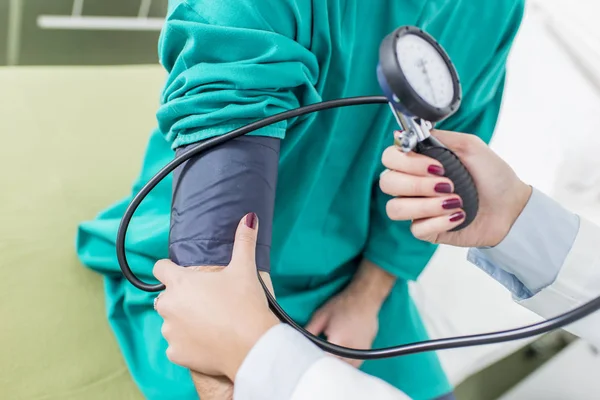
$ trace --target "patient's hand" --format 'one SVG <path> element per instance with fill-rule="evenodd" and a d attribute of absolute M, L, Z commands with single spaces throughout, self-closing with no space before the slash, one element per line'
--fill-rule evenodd
<path fill-rule="evenodd" d="M 381 307 L 395 283 L 395 278 L 368 260 L 364 260 L 350 285 L 339 294 L 331 299 L 314 314 L 306 329 L 315 335 L 325 334 L 329 342 L 342 346 L 360 349 L 370 349 L 378 331 L 378 315 Z M 357 368 L 365 361 L 350 359 L 343 359 Z"/>
<path fill-rule="evenodd" d="M 202 400 L 208 399 L 223 400 L 225 395 L 231 391 L 231 382 L 249 351 L 264 333 L 279 322 L 270 311 L 264 292 L 257 279 L 255 256 L 257 224 L 245 219 L 240 222 L 237 230 L 232 259 L 228 267 L 199 267 L 183 268 L 167 260 L 158 261 L 154 269 L 154 275 L 167 287 L 155 303 L 156 310 L 164 319 L 162 333 L 168 343 L 167 356 L 173 362 L 196 372 L 212 376 L 227 376 L 228 380 L 194 376 L 197 387 Z M 261 272 L 261 276 L 267 285 L 271 287 L 269 275 Z M 214 391 L 214 396 L 203 393 Z"/>

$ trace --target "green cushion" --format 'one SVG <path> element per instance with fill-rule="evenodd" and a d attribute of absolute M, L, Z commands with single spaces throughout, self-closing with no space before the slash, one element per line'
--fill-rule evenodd
<path fill-rule="evenodd" d="M 78 222 L 90 219 L 112 202 L 127 195 L 138 171 L 147 136 L 154 125 L 159 92 L 164 76 L 160 66 L 136 67 L 34 68 L 0 69 L 0 189 L 0 290 L 0 399 L 80 400 L 137 399 L 143 398 L 131 378 L 106 320 L 103 287 L 100 276 L 81 266 L 75 255 L 74 240 Z"/>

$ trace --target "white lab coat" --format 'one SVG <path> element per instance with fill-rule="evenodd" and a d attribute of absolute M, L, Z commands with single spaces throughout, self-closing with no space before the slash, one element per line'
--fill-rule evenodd
<path fill-rule="evenodd" d="M 554 317 L 586 303 L 600 296 L 600 227 L 586 220 L 581 217 L 579 230 L 572 248 L 565 260 L 558 276 L 554 283 L 531 298 L 518 302 L 523 306 L 547 319 Z M 596 312 L 588 317 L 564 328 L 574 334 L 592 343 L 600 345 L 600 312 Z"/>
<path fill-rule="evenodd" d="M 553 284 L 529 299 L 518 303 L 545 318 L 550 318 L 581 305 L 600 295 L 600 228 L 582 218 L 578 234 L 571 250 L 565 261 L 557 278 Z M 365 374 L 341 361 L 327 356 L 315 362 L 305 371 L 293 392 L 291 400 L 332 400 L 336 399 L 353 400 L 373 399 L 382 400 L 405 400 L 409 398 L 396 389 L 379 379 Z M 589 341 L 600 344 L 600 313 L 596 313 L 568 327 L 567 330 Z"/>

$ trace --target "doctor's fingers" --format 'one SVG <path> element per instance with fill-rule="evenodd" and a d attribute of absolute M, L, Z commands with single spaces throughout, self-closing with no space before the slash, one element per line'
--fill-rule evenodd
<path fill-rule="evenodd" d="M 447 178 L 441 177 L 422 177 L 395 171 L 389 171 L 381 174 L 379 185 L 382 191 L 387 194 L 392 196 L 415 197 L 435 197 L 444 196 L 453 192 L 454 188 L 452 181 Z"/>
<path fill-rule="evenodd" d="M 414 221 L 411 226 L 411 233 L 417 238 L 421 240 L 433 243 L 439 243 L 438 236 L 449 231 L 462 223 L 466 216 L 465 212 L 462 210 L 458 210 L 451 214 L 432 218 L 427 218 Z"/>
<path fill-rule="evenodd" d="M 153 308 L 163 319 L 167 318 L 171 311 L 171 304 L 172 302 L 170 294 L 171 293 L 167 294 L 167 291 L 163 291 L 156 296 L 153 301 Z"/>
<path fill-rule="evenodd" d="M 383 152 L 382 159 L 383 165 L 390 170 L 396 171 L 418 176 L 444 176 L 444 169 L 439 161 L 418 153 L 413 152 L 405 153 L 403 152 L 395 146 L 390 146 Z"/>
<path fill-rule="evenodd" d="M 396 221 L 415 220 L 443 216 L 455 213 L 462 208 L 462 202 L 461 198 L 455 195 L 448 195 L 450 196 L 427 198 L 404 198 L 400 197 L 389 200 L 386 205 L 386 211 L 389 218 Z"/>

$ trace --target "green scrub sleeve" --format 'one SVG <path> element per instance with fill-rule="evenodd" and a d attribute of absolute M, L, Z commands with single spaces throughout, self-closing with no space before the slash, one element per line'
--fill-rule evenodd
<path fill-rule="evenodd" d="M 496 50 L 481 72 L 477 76 L 472 85 L 463 89 L 468 90 L 463 98 L 461 106 L 458 112 L 448 119 L 439 124 L 436 128 L 446 130 L 475 134 L 487 143 L 491 141 L 496 125 L 502 102 L 505 80 L 507 59 L 513 43 L 520 27 L 524 12 L 524 1 L 518 0 L 513 3 L 511 12 L 501 28 L 497 43 Z"/>
<path fill-rule="evenodd" d="M 506 71 L 506 62 L 511 45 L 520 25 L 523 13 L 523 2 L 516 2 L 511 17 L 507 20 L 504 33 L 499 36 L 499 41 L 493 56 L 485 66 L 465 95 L 459 112 L 439 125 L 439 129 L 450 130 L 475 134 L 488 143 L 491 139 L 495 128 L 502 100 Z M 380 191 L 378 186 L 379 174 L 385 168 L 379 167 L 373 187 L 370 233 L 363 256 L 385 270 L 404 280 L 416 280 L 429 261 L 437 246 L 416 239 L 411 233 L 409 221 L 398 222 L 390 220 L 386 213 L 386 203 L 392 198 Z M 385 148 L 391 144 L 391 140 L 387 140 L 381 147 Z"/>
<path fill-rule="evenodd" d="M 252 0 L 196 1 L 170 1 L 168 13 L 159 42 L 159 58 L 169 75 L 163 91 L 157 117 L 160 129 L 174 149 L 225 133 L 259 119 L 298 107 L 308 98 L 314 99 L 314 86 L 317 82 L 318 64 L 314 54 L 295 40 L 299 15 L 292 0 Z M 284 138 L 287 127 L 294 121 L 284 121 L 253 133 L 257 135 Z"/>

